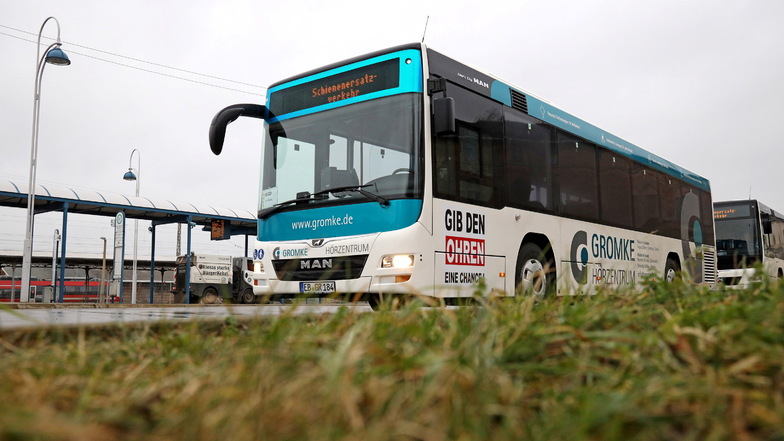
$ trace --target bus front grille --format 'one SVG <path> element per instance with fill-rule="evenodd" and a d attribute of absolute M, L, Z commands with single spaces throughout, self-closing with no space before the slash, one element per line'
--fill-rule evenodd
<path fill-rule="evenodd" d="M 286 281 L 306 281 L 329 280 L 346 280 L 359 278 L 365 265 L 368 255 L 356 255 L 354 256 L 345 256 L 326 258 L 289 259 L 285 260 L 273 260 L 273 266 L 279 280 Z"/>
<path fill-rule="evenodd" d="M 715 250 L 711 249 L 707 249 L 703 248 L 703 274 L 704 282 L 711 285 L 716 283 L 717 279 L 717 274 L 716 259 Z"/>

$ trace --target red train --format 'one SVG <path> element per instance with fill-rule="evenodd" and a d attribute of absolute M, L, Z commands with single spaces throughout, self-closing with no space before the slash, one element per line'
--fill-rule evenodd
<path fill-rule="evenodd" d="M 97 303 L 100 290 L 101 281 L 96 280 L 86 281 L 83 279 L 66 279 L 64 283 L 65 287 L 63 298 L 63 303 Z M 13 302 L 20 302 L 21 279 L 12 280 L 11 278 L 4 277 L 0 279 L 0 303 L 8 303 L 12 301 L 11 297 L 12 293 L 12 282 L 14 287 L 13 293 L 14 297 Z M 30 301 L 42 302 L 45 296 L 45 292 L 50 289 L 52 284 L 50 280 L 31 280 L 31 294 Z M 108 292 L 108 283 L 105 292 Z M 58 291 L 60 287 L 58 283 Z"/>

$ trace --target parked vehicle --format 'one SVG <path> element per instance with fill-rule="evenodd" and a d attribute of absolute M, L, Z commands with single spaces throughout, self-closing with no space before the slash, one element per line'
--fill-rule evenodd
<path fill-rule="evenodd" d="M 175 303 L 190 303 L 215 304 L 227 301 L 234 303 L 254 303 L 258 301 L 252 290 L 252 280 L 249 272 L 253 270 L 253 260 L 248 257 L 237 257 L 191 253 L 190 258 L 186 256 L 178 256 L 176 263 L 175 282 L 172 290 Z M 189 290 L 190 296 L 185 295 Z"/>
<path fill-rule="evenodd" d="M 784 277 L 784 215 L 756 200 L 742 200 L 738 201 L 724 201 L 714 203 L 714 213 L 716 233 L 718 277 L 727 286 L 745 287 L 754 281 L 766 276 L 777 279 Z M 756 272 L 755 266 L 761 266 L 763 270 L 762 275 Z"/>

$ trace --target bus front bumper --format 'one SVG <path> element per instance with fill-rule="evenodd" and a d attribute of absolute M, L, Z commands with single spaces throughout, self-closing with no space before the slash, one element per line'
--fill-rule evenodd
<path fill-rule="evenodd" d="M 719 269 L 718 274 L 719 279 L 727 289 L 743 289 L 747 287 L 751 284 L 759 281 L 759 275 L 757 275 L 754 268 L 742 269 L 720 270 Z"/>
<path fill-rule="evenodd" d="M 258 296 L 285 295 L 322 296 L 363 293 L 410 294 L 416 292 L 409 283 L 410 275 L 402 274 L 400 275 L 387 275 L 360 277 L 356 279 L 328 281 L 282 281 L 274 279 L 254 279 L 254 294 Z"/>

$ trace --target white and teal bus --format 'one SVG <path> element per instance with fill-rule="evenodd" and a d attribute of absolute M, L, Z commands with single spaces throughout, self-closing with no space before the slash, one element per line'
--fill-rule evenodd
<path fill-rule="evenodd" d="M 756 200 L 741 200 L 737 201 L 724 201 L 714 203 L 714 212 L 716 235 L 717 265 L 719 279 L 728 287 L 746 287 L 757 277 L 755 266 L 761 265 L 765 276 L 777 279 L 784 277 L 784 215 Z"/>
<path fill-rule="evenodd" d="M 258 296 L 345 293 L 365 293 L 373 302 L 381 295 L 421 295 L 447 299 L 473 296 L 479 283 L 484 293 L 503 295 L 589 292 L 598 285 L 634 286 L 647 277 L 673 278 L 684 273 L 693 283 L 716 283 L 715 248 L 710 188 L 708 180 L 567 113 L 520 89 L 417 43 L 387 49 L 313 70 L 270 85 L 264 105 L 243 104 L 226 107 L 213 118 L 209 143 L 215 155 L 221 152 L 227 124 L 241 116 L 260 118 L 264 124 L 254 281 L 254 291 Z"/>

